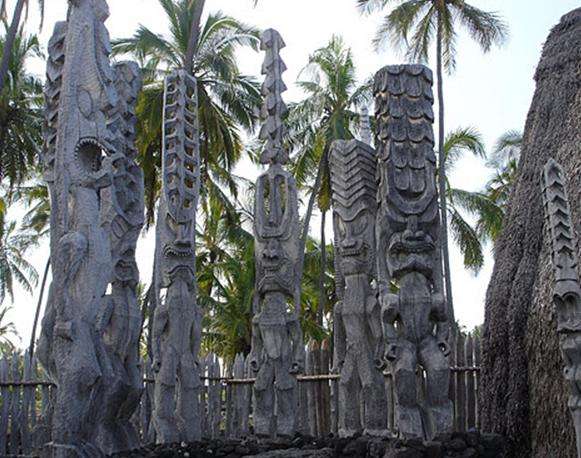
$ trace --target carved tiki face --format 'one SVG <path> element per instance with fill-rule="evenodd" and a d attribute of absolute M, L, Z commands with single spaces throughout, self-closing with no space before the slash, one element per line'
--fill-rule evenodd
<path fill-rule="evenodd" d="M 178 274 L 187 281 L 193 281 L 195 272 L 195 222 L 200 182 L 199 159 L 199 133 L 197 128 L 196 93 L 196 81 L 180 70 L 166 78 L 164 99 L 164 125 L 163 184 L 165 207 L 165 225 L 163 251 L 166 275 L 173 279 Z"/>
<path fill-rule="evenodd" d="M 428 278 L 432 277 L 436 261 L 436 245 L 429 234 L 421 230 L 412 230 L 408 229 L 402 232 L 397 232 L 392 235 L 389 241 L 387 249 L 387 265 L 392 278 L 398 279 L 410 272 L 417 272 L 421 273 Z"/>
<path fill-rule="evenodd" d="M 274 165 L 258 179 L 256 192 L 255 211 L 255 253 L 257 265 L 258 288 L 261 294 L 272 292 L 283 292 L 288 295 L 292 295 L 296 274 L 296 265 L 298 261 L 298 219 L 296 185 L 292 176 L 279 165 Z"/>
<path fill-rule="evenodd" d="M 359 199 L 352 208 L 345 208 L 336 205 L 334 209 L 334 225 L 336 249 L 339 255 L 340 267 L 344 276 L 359 274 L 371 273 L 374 265 L 375 230 L 376 204 L 372 199 Z"/>

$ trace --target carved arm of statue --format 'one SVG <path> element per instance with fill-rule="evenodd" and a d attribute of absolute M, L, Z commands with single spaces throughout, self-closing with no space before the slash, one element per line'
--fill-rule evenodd
<path fill-rule="evenodd" d="M 169 322 L 169 313 L 165 301 L 161 301 L 160 305 L 156 309 L 154 315 L 152 334 L 153 369 L 157 373 L 161 367 L 161 360 L 162 356 L 161 351 L 161 344 L 163 335 Z"/>
<path fill-rule="evenodd" d="M 392 293 L 385 293 L 380 296 L 381 306 L 382 304 L 381 313 L 382 318 L 381 320 L 385 344 L 384 359 L 387 361 L 394 361 L 397 357 L 397 351 L 399 344 L 399 336 L 395 325 L 399 317 L 399 296 Z"/>
<path fill-rule="evenodd" d="M 381 310 L 378 299 L 374 292 L 368 296 L 366 305 L 365 314 L 368 326 L 372 336 L 375 345 L 374 352 L 374 363 L 378 369 L 382 369 L 384 366 L 383 356 L 384 346 L 383 332 L 381 322 Z"/>
<path fill-rule="evenodd" d="M 436 324 L 436 334 L 435 336 L 439 347 L 446 357 L 449 355 L 451 351 L 448 341 L 449 333 L 449 323 L 447 311 L 446 301 L 444 297 L 441 293 L 436 293 L 432 295 L 432 317 Z"/>
<path fill-rule="evenodd" d="M 333 373 L 340 373 L 343 366 L 346 354 L 346 340 L 345 331 L 342 319 L 342 309 L 343 305 L 341 300 L 335 305 L 333 314 L 334 332 L 334 362 Z"/>
<path fill-rule="evenodd" d="M 251 370 L 255 372 L 259 371 L 261 365 L 263 352 L 263 344 L 262 337 L 259 324 L 260 318 L 260 313 L 254 316 L 252 323 L 252 331 L 251 352 L 249 356 L 250 366 Z"/>
<path fill-rule="evenodd" d="M 288 325 L 289 327 L 289 332 L 293 350 L 293 360 L 291 368 L 289 372 L 292 374 L 298 374 L 303 372 L 304 368 L 304 357 L 303 336 L 297 312 L 295 311 L 292 315 Z"/>
<path fill-rule="evenodd" d="M 387 231 L 388 223 L 383 215 L 383 211 L 379 211 L 377 215 L 376 232 L 376 260 L 377 290 L 379 294 L 379 299 L 382 306 L 383 306 L 382 298 L 390 293 L 390 276 L 387 264 L 387 256 L 388 236 Z"/>

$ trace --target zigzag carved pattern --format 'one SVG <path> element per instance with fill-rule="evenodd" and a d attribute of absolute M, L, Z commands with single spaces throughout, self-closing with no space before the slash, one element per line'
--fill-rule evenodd
<path fill-rule="evenodd" d="M 260 159 L 261 163 L 266 164 L 273 163 L 284 164 L 288 162 L 288 154 L 284 148 L 283 140 L 286 133 L 286 127 L 282 121 L 288 110 L 281 96 L 287 89 L 282 77 L 287 68 L 280 56 L 280 50 L 286 46 L 279 33 L 273 29 L 268 29 L 263 33 L 261 41 L 261 49 L 266 51 L 262 70 L 265 80 L 262 86 L 262 93 L 264 100 L 261 112 L 263 123 L 260 133 L 260 139 L 266 142 L 265 147 Z"/>
<path fill-rule="evenodd" d="M 350 141 L 337 141 L 333 143 L 329 161 L 330 165 L 331 184 L 334 204 L 350 208 L 354 202 L 361 198 L 376 199 L 377 192 L 376 171 L 376 159 L 375 152 L 370 146 L 355 140 Z"/>
<path fill-rule="evenodd" d="M 163 174 L 165 196 L 168 210 L 176 222 L 182 223 L 195 220 L 195 211 L 197 207 L 200 183 L 199 134 L 197 106 L 197 81 L 182 70 L 177 70 L 167 77 L 165 83 L 164 115 Z"/>
<path fill-rule="evenodd" d="M 576 247 L 577 241 L 572 222 L 570 206 L 566 189 L 563 169 L 555 160 L 550 159 L 545 166 L 543 172 L 543 194 L 545 206 L 545 211 L 549 226 L 549 231 L 551 238 L 553 263 L 557 280 L 578 280 Z"/>
<path fill-rule="evenodd" d="M 67 22 L 58 22 L 55 26 L 54 30 L 48 45 L 48 55 L 46 75 L 46 81 L 44 91 L 45 105 L 43 134 L 44 144 L 43 148 L 42 159 L 46 175 L 50 181 L 54 171 L 56 151 L 58 128 L 59 107 L 62 85 L 63 71 L 65 59 L 65 42 L 67 31 Z"/>

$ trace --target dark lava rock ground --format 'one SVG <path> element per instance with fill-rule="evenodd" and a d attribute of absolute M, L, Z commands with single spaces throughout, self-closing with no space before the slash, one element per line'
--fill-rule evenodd
<path fill-rule="evenodd" d="M 457 457 L 502 458 L 504 454 L 504 439 L 500 436 L 471 432 L 444 435 L 431 442 L 423 442 L 419 440 L 382 439 L 366 437 L 343 439 L 332 437 L 317 439 L 297 435 L 294 439 L 272 441 L 251 439 L 239 440 L 211 440 L 189 444 L 151 445 L 138 450 L 116 454 L 112 457 L 136 458 L 149 457 L 215 458 L 219 457 L 230 458 L 244 458 L 248 457 L 271 458 L 322 458 L 345 457 L 394 458 L 424 458 Z"/>

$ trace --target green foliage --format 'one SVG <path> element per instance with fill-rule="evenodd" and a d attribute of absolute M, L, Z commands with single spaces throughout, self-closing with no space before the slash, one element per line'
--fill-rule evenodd
<path fill-rule="evenodd" d="M 37 36 L 24 36 L 21 31 L 16 37 L 12 50 L 6 84 L 0 96 L 0 177 L 3 183 L 11 188 L 27 179 L 35 170 L 37 153 L 42 142 L 42 84 L 40 80 L 26 71 L 26 63 L 29 58 L 42 56 Z M 0 56 L 3 52 L 6 33 L 0 39 Z"/>
<path fill-rule="evenodd" d="M 18 338 L 18 334 L 15 326 L 13 322 L 7 322 L 7 315 L 11 308 L 5 306 L 5 307 L 0 308 L 0 356 L 6 356 L 14 351 L 15 347 L 15 342 Z"/>
<path fill-rule="evenodd" d="M 201 33 L 193 63 L 193 75 L 197 78 L 198 90 L 201 155 L 202 199 L 214 199 L 224 212 L 233 212 L 233 207 L 229 195 L 236 198 L 241 180 L 231 173 L 244 151 L 241 135 L 241 129 L 252 131 L 256 124 L 258 111 L 261 101 L 259 86 L 253 78 L 240 73 L 234 52 L 242 46 L 258 49 L 259 31 L 219 12 L 211 13 L 201 28 Z M 113 41 L 113 55 L 129 54 L 141 63 L 145 76 L 145 85 L 137 105 L 139 161 L 144 170 L 146 189 L 146 203 L 148 224 L 153 223 L 156 203 L 160 192 L 162 114 L 163 98 L 163 79 L 172 69 L 184 67 L 190 29 L 194 16 L 194 3 L 190 0 L 158 0 L 165 12 L 169 23 L 169 37 L 159 35 L 141 25 L 132 37 Z"/>
<path fill-rule="evenodd" d="M 38 274 L 36 270 L 25 258 L 25 254 L 27 250 L 38 244 L 38 235 L 31 231 L 17 231 L 17 227 L 16 222 L 7 222 L 4 215 L 0 215 L 0 303 L 2 303 L 7 295 L 13 303 L 14 299 L 14 286 L 16 282 L 26 291 L 31 293 L 38 282 Z"/>
<path fill-rule="evenodd" d="M 484 52 L 488 52 L 494 44 L 500 45 L 505 41 L 508 35 L 508 26 L 496 12 L 488 12 L 475 7 L 469 4 L 464 0 L 357 0 L 357 4 L 364 14 L 370 14 L 392 5 L 392 9 L 386 14 L 383 22 L 379 27 L 374 43 L 377 49 L 390 43 L 397 49 L 405 50 L 406 59 L 411 62 L 427 62 L 432 45 L 439 30 L 442 40 L 442 56 L 444 68 L 449 72 L 453 71 L 456 65 L 456 59 L 457 25 L 461 26 L 480 47 Z"/>

